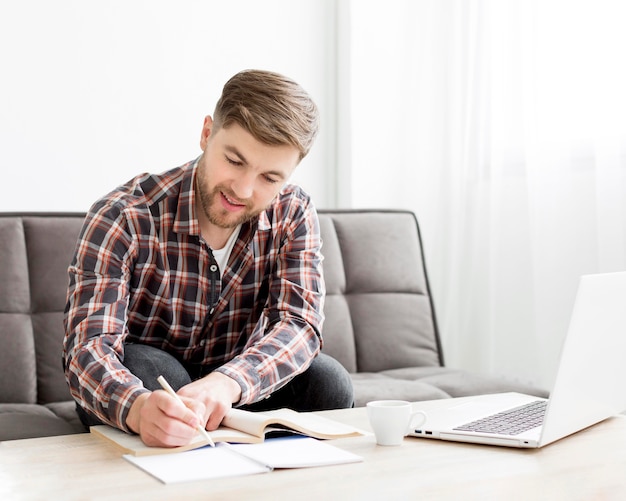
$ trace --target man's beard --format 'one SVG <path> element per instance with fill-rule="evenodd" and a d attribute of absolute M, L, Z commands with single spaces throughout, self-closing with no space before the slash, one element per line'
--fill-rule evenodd
<path fill-rule="evenodd" d="M 202 189 L 200 180 L 197 180 L 196 187 L 196 193 L 199 199 L 203 211 L 209 222 L 214 225 L 225 229 L 234 228 L 241 224 L 245 223 L 257 217 L 261 211 L 257 211 L 253 212 L 248 209 L 247 205 L 242 213 L 235 219 L 232 219 L 232 213 L 221 207 L 221 201 L 222 193 L 228 194 L 226 190 L 220 186 L 216 186 L 210 193 L 206 192 Z"/>

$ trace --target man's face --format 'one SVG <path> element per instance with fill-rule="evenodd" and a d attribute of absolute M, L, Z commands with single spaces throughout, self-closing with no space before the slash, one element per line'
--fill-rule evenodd
<path fill-rule="evenodd" d="M 256 216 L 271 203 L 286 182 L 300 161 L 298 148 L 289 145 L 281 146 L 273 146 L 262 143 L 237 124 L 214 131 L 212 117 L 206 117 L 204 124 L 200 144 L 204 152 L 198 163 L 196 185 L 196 193 L 199 203 L 199 208 L 211 224 L 223 229 L 232 228 Z"/>

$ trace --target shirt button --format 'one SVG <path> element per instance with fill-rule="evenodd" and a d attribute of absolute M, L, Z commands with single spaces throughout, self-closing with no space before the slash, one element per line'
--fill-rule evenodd
<path fill-rule="evenodd" d="M 201 343 L 199 343 L 201 347 L 204 347 L 206 343 L 206 340 L 204 339 L 199 342 Z"/>
<path fill-rule="evenodd" d="M 209 314 L 213 314 L 215 309 L 216 308 L 211 308 L 209 312 Z"/>
<path fill-rule="evenodd" d="M 210 271 L 212 272 L 216 272 L 218 268 L 215 264 L 214 264 L 210 266 Z"/>

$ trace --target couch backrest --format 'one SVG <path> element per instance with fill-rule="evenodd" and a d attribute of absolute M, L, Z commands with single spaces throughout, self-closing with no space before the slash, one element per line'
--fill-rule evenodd
<path fill-rule="evenodd" d="M 0 214 L 0 366 L 2 373 L 0 380 L 0 402 L 47 403 L 71 399 L 62 370 L 61 352 L 63 333 L 62 320 L 68 281 L 67 271 L 84 216 L 80 214 Z"/>
<path fill-rule="evenodd" d="M 336 358 L 351 372 L 371 372 L 404 367 L 443 365 L 443 358 L 424 260 L 421 238 L 417 221 L 413 213 L 405 211 L 365 210 L 320 210 L 320 222 L 323 241 L 324 268 L 327 290 L 325 309 L 326 318 L 323 330 L 324 352 Z"/>
<path fill-rule="evenodd" d="M 402 367 L 443 365 L 443 361 L 424 263 L 418 225 L 413 213 L 402 211 L 320 211 L 327 296 L 325 307 L 324 351 L 337 359 L 351 372 L 371 372 Z M 71 399 L 62 371 L 61 354 L 63 334 L 62 320 L 68 281 L 67 270 L 83 220 L 84 214 L 0 214 L 0 395 L 0 402 L 47 403 Z"/>

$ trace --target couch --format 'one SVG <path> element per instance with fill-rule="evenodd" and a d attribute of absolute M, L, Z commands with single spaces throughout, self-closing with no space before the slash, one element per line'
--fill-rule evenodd
<path fill-rule="evenodd" d="M 339 360 L 352 375 L 355 391 L 355 406 L 363 406 L 369 400 L 388 398 L 416 401 L 504 391 L 519 391 L 546 397 L 546 391 L 515 382 L 456 369 L 445 366 L 417 220 L 411 212 L 372 210 L 328 210 L 320 213 L 327 295 L 325 307 L 324 351 Z M 61 351 L 63 332 L 62 319 L 68 280 L 67 270 L 84 215 L 76 213 L 0 213 L 0 441 L 6 440 L 86 432 L 77 415 L 62 372 Z"/>

